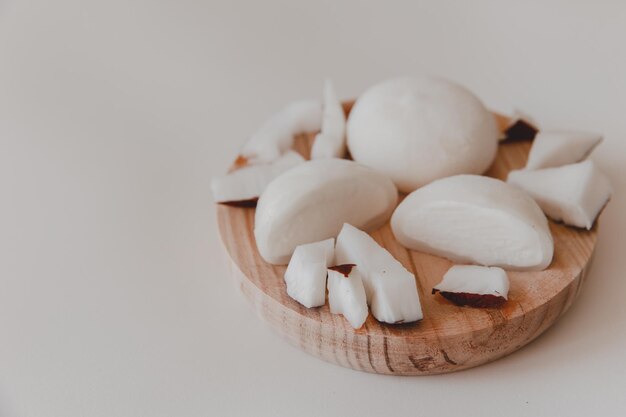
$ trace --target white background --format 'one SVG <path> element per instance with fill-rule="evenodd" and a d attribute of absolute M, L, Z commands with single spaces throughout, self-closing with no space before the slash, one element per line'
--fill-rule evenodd
<path fill-rule="evenodd" d="M 626 238 L 626 3 L 620 1 L 412 2 L 121 0 L 0 1 L 0 416 L 275 416 L 493 415 L 498 416 L 622 416 L 626 414 Z M 379 376 L 352 371 L 319 361 L 288 345 L 255 317 L 229 277 L 226 258 L 217 234 L 214 205 L 209 194 L 210 177 L 223 173 L 248 135 L 274 111 L 293 99 L 320 96 L 323 77 L 331 76 L 341 97 L 354 97 L 374 82 L 397 74 L 440 74 L 469 86 L 490 106 L 506 111 L 515 106 L 535 116 L 542 126 L 602 131 L 607 140 L 592 156 L 612 179 L 616 194 L 603 216 L 596 260 L 580 298 L 566 316 L 540 339 L 515 354 L 491 364 L 456 374 L 419 378 Z"/>

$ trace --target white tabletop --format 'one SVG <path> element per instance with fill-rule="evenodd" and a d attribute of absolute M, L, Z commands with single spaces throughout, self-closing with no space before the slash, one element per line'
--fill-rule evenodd
<path fill-rule="evenodd" d="M 0 1 L 0 415 L 5 417 L 63 416 L 336 416 L 433 415 L 554 416 L 625 415 L 626 263 L 626 3 L 618 1 L 486 2 L 420 2 L 254 1 L 57 0 Z M 425 73 L 447 76 L 470 87 L 491 107 L 507 111 L 516 106 L 535 116 L 541 126 L 601 131 L 607 136 L 593 156 L 614 183 L 615 195 L 602 218 L 595 262 L 577 302 L 556 325 L 536 341 L 511 356 L 474 370 L 434 377 L 394 377 L 365 374 L 322 362 L 287 344 L 256 317 L 230 278 L 226 255 L 219 240 L 209 186 L 210 178 L 224 171 L 245 139 L 266 117 L 292 99 L 319 97 L 324 76 L 331 76 L 341 97 L 354 97 L 370 84 L 392 75 Z"/>

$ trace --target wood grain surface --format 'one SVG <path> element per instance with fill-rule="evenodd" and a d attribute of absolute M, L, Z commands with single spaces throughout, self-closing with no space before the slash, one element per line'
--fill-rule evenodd
<path fill-rule="evenodd" d="M 253 233 L 254 209 L 218 205 L 217 217 L 222 240 L 230 257 L 233 275 L 239 282 L 240 288 L 260 316 L 291 343 L 324 360 L 361 371 L 400 375 L 429 375 L 456 371 L 480 365 L 514 352 L 544 332 L 569 308 L 580 292 L 595 246 L 597 235 L 597 224 L 589 231 L 569 227 L 549 221 L 555 244 L 554 258 L 549 268 L 539 272 L 524 272 L 508 271 L 511 285 L 508 301 L 501 308 L 483 309 L 456 306 L 438 295 L 431 295 L 431 290 L 453 263 L 443 258 L 405 249 L 395 240 L 389 224 L 370 234 L 409 270 L 415 274 L 424 315 L 424 320 L 413 324 L 390 325 L 378 322 L 370 315 L 362 329 L 354 330 L 342 316 L 331 314 L 327 305 L 309 310 L 287 296 L 283 277 L 286 267 L 267 264 L 258 254 Z M 497 157 L 487 175 L 505 180 L 508 171 L 524 167 L 531 143 L 527 142 L 500 143 Z M 295 149 L 307 157 L 315 134 L 307 134 L 296 137 Z M 347 113 L 351 103 L 345 103 Z"/>

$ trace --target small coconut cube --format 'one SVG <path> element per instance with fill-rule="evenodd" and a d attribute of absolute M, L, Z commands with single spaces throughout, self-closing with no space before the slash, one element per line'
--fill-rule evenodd
<path fill-rule="evenodd" d="M 366 233 L 346 223 L 337 238 L 336 253 L 336 259 L 338 263 L 352 263 L 357 265 L 362 277 L 367 297 L 373 316 L 379 321 L 393 324 L 417 321 L 422 319 L 423 315 L 416 284 L 415 276 L 409 271 L 385 249 Z"/>
<path fill-rule="evenodd" d="M 344 264 L 328 268 L 328 282 L 329 304 L 331 313 L 343 315 L 353 328 L 357 329 L 361 327 L 366 320 L 368 315 L 367 301 L 364 287 L 359 270 L 354 264 Z"/>
<path fill-rule="evenodd" d="M 600 134 L 585 132 L 561 131 L 552 131 L 550 132 L 539 132 L 536 136 L 530 151 L 526 168 L 532 170 L 561 166 L 578 162 L 583 161 L 602 140 L 602 136 Z"/>
<path fill-rule="evenodd" d="M 509 282 L 506 272 L 502 268 L 471 265 L 457 265 L 450 268 L 444 276 L 442 281 L 433 288 L 432 293 L 434 294 L 438 293 L 445 298 L 458 305 L 466 305 L 476 307 L 497 307 L 508 300 Z"/>
<path fill-rule="evenodd" d="M 289 296 L 304 306 L 310 308 L 325 305 L 326 289 L 327 268 L 334 263 L 334 238 L 323 240 L 323 241 L 297 246 L 290 260 L 284 276 L 287 288 L 287 292 Z"/>
<path fill-rule="evenodd" d="M 305 162 L 304 158 L 298 153 L 294 151 L 288 151 L 272 163 L 263 164 L 243 167 L 227 174 L 214 178 L 211 183 L 214 200 L 219 203 L 226 204 L 244 206 L 254 206 L 257 200 L 270 182 L 284 172 L 300 164 Z"/>
<path fill-rule="evenodd" d="M 559 167 L 536 170 L 519 170 L 510 172 L 507 181 L 527 192 L 539 205 L 548 216 L 557 221 L 563 221 L 565 224 L 582 228 L 591 229 L 596 218 L 611 197 L 612 189 L 608 179 L 591 160 Z"/>

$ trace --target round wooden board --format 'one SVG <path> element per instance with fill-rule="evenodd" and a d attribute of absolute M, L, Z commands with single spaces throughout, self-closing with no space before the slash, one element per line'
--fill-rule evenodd
<path fill-rule="evenodd" d="M 554 258 L 549 268 L 539 272 L 508 272 L 511 284 L 508 302 L 500 308 L 482 309 L 456 306 L 437 295 L 431 295 L 431 290 L 453 263 L 443 258 L 405 249 L 396 241 L 388 224 L 370 235 L 415 275 L 425 319 L 413 324 L 389 325 L 378 322 L 370 315 L 362 329 L 354 330 L 342 316 L 330 314 L 328 305 L 310 310 L 288 297 L 283 277 L 286 267 L 270 265 L 263 260 L 257 250 L 253 233 L 255 209 L 218 205 L 217 214 L 221 238 L 231 258 L 233 275 L 239 280 L 241 289 L 258 314 L 291 343 L 324 360 L 361 371 L 400 375 L 424 375 L 452 372 L 484 364 L 511 353 L 533 340 L 553 324 L 571 305 L 579 293 L 593 253 L 597 236 L 597 223 L 590 232 L 550 222 L 555 245 Z M 505 180 L 508 171 L 524 167 L 531 142 L 512 142 L 500 144 L 496 160 L 486 175 Z M 307 158 L 314 134 L 297 136 L 295 148 Z"/>

